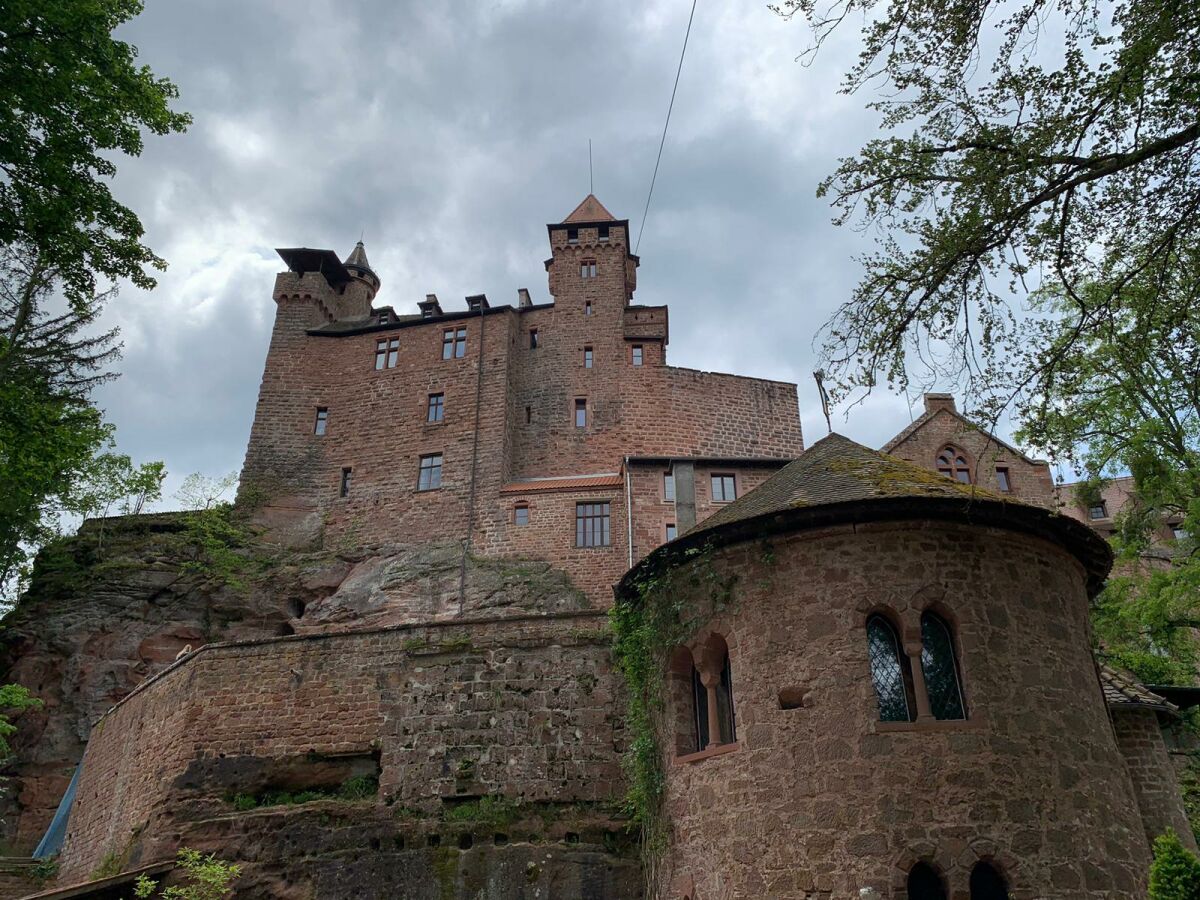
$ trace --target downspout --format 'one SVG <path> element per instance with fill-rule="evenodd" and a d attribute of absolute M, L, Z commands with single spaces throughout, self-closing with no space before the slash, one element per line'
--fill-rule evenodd
<path fill-rule="evenodd" d="M 629 456 L 625 456 L 623 465 L 625 473 L 625 499 L 627 515 L 627 536 L 628 558 L 628 568 L 632 568 L 634 563 L 633 550 L 632 514 L 631 501 L 631 482 L 629 468 Z"/>
<path fill-rule="evenodd" d="M 465 586 L 468 557 L 471 549 L 475 514 L 475 504 L 482 389 L 484 366 L 485 314 L 484 304 L 480 303 L 480 319 L 477 381 L 471 468 L 468 503 L 468 519 L 466 535 L 462 547 L 459 580 L 459 616 L 462 616 L 465 608 Z"/>

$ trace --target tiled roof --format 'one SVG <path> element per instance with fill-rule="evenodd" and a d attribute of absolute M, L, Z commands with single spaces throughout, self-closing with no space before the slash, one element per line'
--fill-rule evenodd
<path fill-rule="evenodd" d="M 1063 547 L 1086 567 L 1088 596 L 1094 595 L 1102 586 L 1112 563 L 1112 550 L 1102 538 L 1082 523 L 1040 506 L 1033 505 L 976 486 L 964 484 L 917 465 L 865 447 L 835 433 L 810 446 L 802 455 L 776 472 L 762 484 L 680 536 L 652 552 L 626 574 L 618 586 L 618 594 L 634 597 L 637 582 L 682 560 L 694 550 L 803 529 L 853 523 L 937 519 L 1010 529 L 1046 539 Z"/>
<path fill-rule="evenodd" d="M 1099 666 L 1101 683 L 1106 702 L 1111 706 L 1138 706 L 1158 711 L 1178 712 L 1178 707 L 1162 697 L 1152 692 L 1135 680 L 1121 672 L 1101 663 Z"/>
<path fill-rule="evenodd" d="M 593 194 L 589 193 L 579 205 L 564 219 L 562 224 L 568 224 L 578 222 L 617 221 L 614 217 Z"/>
<path fill-rule="evenodd" d="M 798 458 L 774 474 L 761 485 L 702 522 L 696 530 L 710 530 L 735 522 L 789 509 L 889 497 L 940 497 L 958 499 L 978 498 L 1009 502 L 1007 498 L 988 490 L 958 482 L 912 463 L 870 449 L 834 432 L 812 445 Z"/>
<path fill-rule="evenodd" d="M 501 488 L 501 494 L 507 494 L 558 491 L 585 490 L 596 488 L 620 487 L 623 483 L 621 474 L 606 473 L 598 475 L 587 475 L 556 478 L 545 478 L 527 481 L 510 482 Z"/>

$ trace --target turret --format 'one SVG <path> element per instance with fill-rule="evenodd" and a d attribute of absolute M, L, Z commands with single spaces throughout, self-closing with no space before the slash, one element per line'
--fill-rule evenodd
<path fill-rule="evenodd" d="M 371 304 L 381 285 L 381 281 L 369 264 L 363 243 L 360 239 L 345 261 L 344 265 L 351 279 L 346 288 L 348 313 L 352 310 L 365 316 L 370 314 Z"/>
<path fill-rule="evenodd" d="M 622 307 L 629 303 L 636 288 L 636 270 L 640 260 L 629 251 L 629 221 L 617 219 L 590 193 L 562 222 L 549 224 L 548 229 L 552 255 L 545 263 L 548 275 L 550 293 L 555 297 L 556 304 L 567 305 L 595 302 L 614 303 Z"/>

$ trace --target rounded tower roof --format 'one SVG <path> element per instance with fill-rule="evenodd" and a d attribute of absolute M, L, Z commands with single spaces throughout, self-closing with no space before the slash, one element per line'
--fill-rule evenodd
<path fill-rule="evenodd" d="M 923 518 L 944 519 L 976 525 L 1007 528 L 1048 539 L 1074 555 L 1086 569 L 1089 596 L 1099 591 L 1112 565 L 1112 551 L 1106 542 L 1088 526 L 1051 510 L 947 478 L 915 464 L 868 448 L 834 432 L 820 440 L 758 487 L 724 507 L 675 540 L 656 549 L 625 574 L 617 588 L 618 596 L 632 598 L 637 582 L 686 558 L 687 551 L 698 547 L 728 545 L 773 534 L 843 524 Z"/>

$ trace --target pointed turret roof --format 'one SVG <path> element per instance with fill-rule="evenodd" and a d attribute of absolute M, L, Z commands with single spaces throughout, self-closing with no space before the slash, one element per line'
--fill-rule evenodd
<path fill-rule="evenodd" d="M 738 498 L 676 539 L 651 553 L 625 575 L 617 589 L 626 596 L 640 578 L 683 558 L 690 549 L 757 539 L 773 534 L 841 524 L 923 519 L 950 520 L 974 525 L 999 527 L 1029 533 L 1054 541 L 1077 557 L 1087 570 L 1089 594 L 1099 591 L 1113 560 L 1108 544 L 1083 523 L 1049 510 L 946 477 L 929 469 L 865 447 L 835 432 L 816 443 L 753 490 Z"/>
<path fill-rule="evenodd" d="M 589 193 L 579 205 L 564 219 L 562 224 L 569 224 L 579 222 L 592 222 L 617 221 L 614 217 L 593 194 Z"/>
<path fill-rule="evenodd" d="M 351 266 L 374 273 L 368 261 L 363 242 L 360 240 L 347 258 L 344 263 L 347 266 Z"/>

